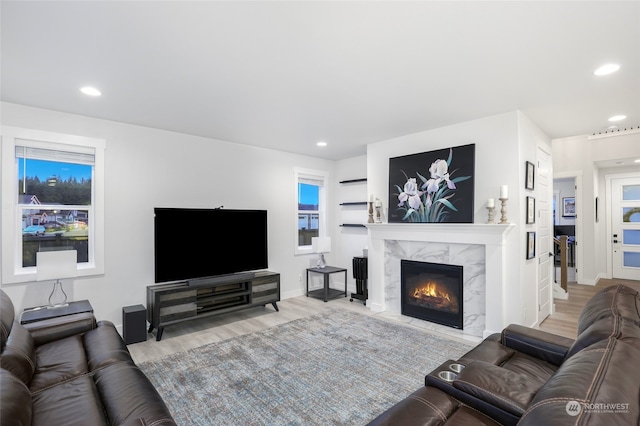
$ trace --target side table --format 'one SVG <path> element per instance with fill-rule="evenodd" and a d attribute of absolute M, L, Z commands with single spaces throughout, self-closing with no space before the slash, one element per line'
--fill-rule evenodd
<path fill-rule="evenodd" d="M 28 308 L 23 311 L 20 318 L 20 324 L 27 324 L 48 319 L 81 313 L 89 312 L 93 313 L 93 309 L 88 300 L 77 301 L 69 302 L 67 306 L 64 306 L 49 308 L 45 306 L 44 307 Z"/>
<path fill-rule="evenodd" d="M 328 266 L 323 267 L 325 268 L 308 268 L 306 276 L 306 295 L 309 296 L 322 299 L 326 302 L 331 299 L 341 296 L 347 297 L 347 269 Z M 324 284 L 323 289 L 309 291 L 309 273 L 316 273 L 323 274 Z M 344 272 L 344 291 L 330 288 L 330 274 L 335 273 L 339 273 Z"/>

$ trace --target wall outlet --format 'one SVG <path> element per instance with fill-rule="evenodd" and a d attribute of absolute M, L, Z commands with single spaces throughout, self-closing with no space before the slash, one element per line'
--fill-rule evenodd
<path fill-rule="evenodd" d="M 302 276 L 303 275 L 299 274 L 298 279 L 299 282 L 302 282 Z"/>

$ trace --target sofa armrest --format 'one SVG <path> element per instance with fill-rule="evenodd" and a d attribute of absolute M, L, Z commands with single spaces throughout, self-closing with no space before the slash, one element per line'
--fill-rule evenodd
<path fill-rule="evenodd" d="M 569 349 L 574 342 L 574 340 L 561 336 L 556 335 L 543 331 L 519 325 L 511 324 L 502 331 L 501 342 L 505 346 L 518 351 L 558 366 L 561 365 Z"/>
<path fill-rule="evenodd" d="M 522 416 L 542 384 L 531 380 L 530 376 L 512 371 L 493 364 L 480 361 L 469 363 L 452 383 L 455 388 L 478 399 L 518 417 Z"/>
<path fill-rule="evenodd" d="M 74 335 L 83 333 L 96 328 L 96 321 L 93 313 L 87 312 L 52 318 L 23 325 L 29 332 L 33 338 L 36 346 L 51 342 L 57 340 Z"/>

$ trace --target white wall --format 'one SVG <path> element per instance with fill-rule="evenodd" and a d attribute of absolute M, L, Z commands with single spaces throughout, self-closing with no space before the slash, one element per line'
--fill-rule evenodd
<path fill-rule="evenodd" d="M 97 318 L 113 321 L 118 326 L 122 321 L 122 306 L 146 304 L 146 287 L 153 284 L 153 208 L 157 206 L 170 207 L 197 207 L 256 208 L 268 210 L 269 231 L 269 269 L 281 273 L 281 297 L 288 298 L 304 294 L 304 271 L 310 264 L 310 255 L 294 256 L 296 198 L 293 169 L 297 167 L 330 171 L 333 180 L 335 162 L 321 159 L 120 123 L 6 103 L 2 103 L 2 124 L 52 132 L 101 138 L 106 140 L 105 163 L 105 275 L 74 280 L 73 286 L 64 284 L 71 300 L 90 299 Z M 38 282 L 2 286 L 16 306 L 17 312 L 26 307 L 46 304 L 50 288 Z M 224 241 L 220 235 L 203 235 L 214 260 L 216 250 L 224 250 Z M 332 196 L 329 201 L 329 229 L 333 229 L 336 202 Z M 329 263 L 333 260 L 332 253 L 326 256 Z"/>
<path fill-rule="evenodd" d="M 335 195 L 335 205 L 328 207 L 336 210 L 335 220 L 333 232 L 335 242 L 332 244 L 335 266 L 348 268 L 347 280 L 349 292 L 356 292 L 356 285 L 353 277 L 352 264 L 353 257 L 361 257 L 367 245 L 367 228 L 341 227 L 341 223 L 366 223 L 368 219 L 368 206 L 339 206 L 344 202 L 351 202 L 368 201 L 367 182 L 347 183 L 340 185 L 339 181 L 367 178 L 366 157 L 365 155 L 337 161 L 335 167 L 335 175 L 333 191 Z"/>
<path fill-rule="evenodd" d="M 576 248 L 576 263 L 579 269 L 577 277 L 579 283 L 584 284 L 595 285 L 599 278 L 611 276 L 607 268 L 607 248 L 610 240 L 606 234 L 608 216 L 606 211 L 611 207 L 605 204 L 607 190 L 603 172 L 599 170 L 596 162 L 640 157 L 640 134 L 636 133 L 627 134 L 623 133 L 597 139 L 589 139 L 588 135 L 584 135 L 552 140 L 554 177 L 577 176 L 580 183 L 576 191 L 577 212 L 576 229 L 578 244 Z M 595 197 L 599 197 L 599 221 L 595 222 Z M 640 175 L 640 165 L 618 170 L 635 171 Z"/>
<path fill-rule="evenodd" d="M 367 162 L 368 191 L 384 201 L 384 210 L 388 212 L 388 176 L 389 158 L 472 143 L 476 144 L 474 222 L 483 223 L 487 222 L 486 201 L 489 197 L 496 199 L 496 217 L 500 220 L 500 186 L 506 184 L 509 188 L 509 200 L 507 206 L 507 217 L 516 227 L 505 237 L 508 250 L 504 264 L 508 266 L 505 275 L 508 285 L 503 296 L 504 315 L 505 321 L 530 325 L 536 322 L 537 297 L 522 297 L 537 286 L 537 270 L 535 261 L 525 261 L 525 236 L 524 225 L 525 216 L 524 169 L 525 159 L 533 162 L 536 154 L 536 145 L 542 139 L 547 145 L 549 141 L 521 112 L 510 112 L 437 129 L 404 136 L 368 145 Z"/>

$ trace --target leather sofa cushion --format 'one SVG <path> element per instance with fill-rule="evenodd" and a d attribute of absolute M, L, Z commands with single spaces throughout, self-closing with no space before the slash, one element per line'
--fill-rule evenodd
<path fill-rule="evenodd" d="M 578 335 L 582 334 L 588 328 L 593 324 L 601 319 L 614 316 L 619 315 L 626 319 L 635 323 L 640 327 L 640 296 L 638 292 L 629 287 L 622 285 L 614 285 L 606 288 L 594 295 L 584 306 L 580 314 L 578 325 Z"/>
<path fill-rule="evenodd" d="M 4 350 L 0 356 L 0 365 L 5 369 L 9 371 L 19 378 L 26 386 L 30 386 L 31 381 L 36 367 L 36 361 L 34 341 L 28 332 L 23 326 L 16 322 L 11 329 L 11 333 L 6 341 Z"/>
<path fill-rule="evenodd" d="M 10 418 L 12 426 L 31 426 L 32 410 L 31 396 L 28 389 L 22 381 L 4 368 L 0 368 L 0 419 L 4 425 Z"/>
<path fill-rule="evenodd" d="M 37 347 L 36 352 L 37 367 L 30 388 L 32 393 L 58 384 L 69 380 L 75 377 L 88 373 L 88 368 L 84 349 L 82 341 L 82 335 L 75 335 L 66 338 L 48 343 Z"/>
<path fill-rule="evenodd" d="M 464 368 L 453 383 L 454 387 L 464 392 L 516 416 L 522 415 L 538 390 L 544 383 L 544 381 L 533 377 L 528 374 L 521 373 L 488 363 L 477 361 L 471 363 Z"/>
<path fill-rule="evenodd" d="M 368 426 L 436 426 L 445 425 L 449 426 L 468 425 L 476 425 L 497 426 L 498 423 L 481 413 L 461 403 L 457 400 L 439 389 L 430 386 L 426 386 L 419 389 L 392 407 L 370 422 Z"/>
<path fill-rule="evenodd" d="M 133 419 L 143 418 L 147 424 L 160 425 L 175 425 L 164 402 L 153 385 L 137 366 L 123 362 L 106 366 L 94 372 L 94 380 L 103 400 L 105 411 L 112 424 L 120 424 L 129 422 Z"/>
<path fill-rule="evenodd" d="M 568 359 L 576 353 L 596 343 L 611 337 L 619 338 L 640 349 L 640 326 L 634 321 L 626 318 L 620 315 L 610 315 L 599 319 L 593 323 L 581 333 L 578 336 L 575 342 L 568 351 L 565 359 Z"/>
<path fill-rule="evenodd" d="M 15 316 L 14 307 L 12 302 L 8 296 L 4 291 L 0 289 L 0 351 L 4 349 L 6 343 L 9 336 L 15 320 Z"/>
<path fill-rule="evenodd" d="M 127 362 L 133 364 L 133 361 L 127 348 L 124 342 L 120 337 L 113 323 L 106 321 L 99 321 L 96 328 L 84 334 L 83 341 L 86 352 L 87 360 L 89 368 L 92 371 L 117 362 Z"/>
<path fill-rule="evenodd" d="M 103 408 L 94 382 L 89 375 L 82 375 L 48 388 L 43 389 L 32 394 L 33 408 L 33 424 L 50 425 L 81 426 L 100 426 L 108 424 L 103 412 Z"/>
<path fill-rule="evenodd" d="M 621 340 L 612 337 L 592 345 L 576 354 L 563 363 L 551 379 L 539 390 L 521 419 L 519 426 L 537 426 L 547 424 L 586 424 L 616 426 L 623 426 L 640 424 L 640 406 L 637 399 L 640 394 L 640 370 L 630 360 L 638 359 L 640 353 L 637 349 Z M 577 402 L 581 406 L 576 416 L 571 416 L 566 407 Z M 611 404 L 609 405 L 592 405 L 594 404 Z"/>

